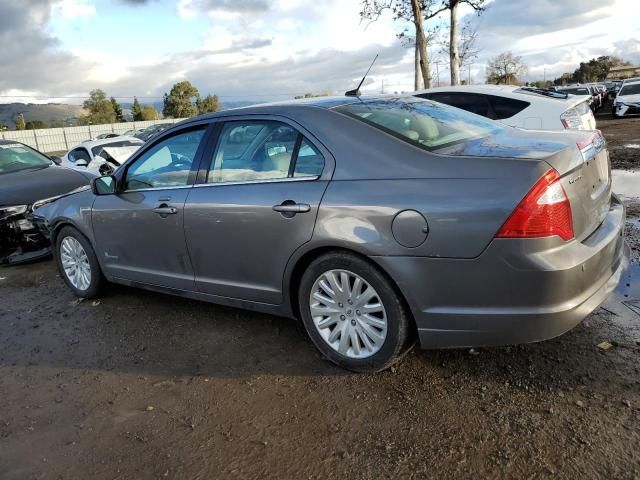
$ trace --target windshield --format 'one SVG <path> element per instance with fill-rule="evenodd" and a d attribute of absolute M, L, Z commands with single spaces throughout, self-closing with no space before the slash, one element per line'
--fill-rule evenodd
<path fill-rule="evenodd" d="M 631 95 L 635 95 L 640 94 L 640 83 L 636 84 L 625 85 L 621 90 L 620 89 L 619 96 Z"/>
<path fill-rule="evenodd" d="M 348 115 L 424 149 L 431 151 L 453 144 L 476 138 L 485 137 L 505 129 L 501 125 L 485 118 L 450 106 L 414 97 L 408 98 L 383 99 L 367 101 L 335 107 L 334 110 Z"/>
<path fill-rule="evenodd" d="M 7 173 L 34 168 L 42 168 L 51 165 L 50 159 L 27 146 L 19 143 L 11 144 L 0 144 L 0 174 Z"/>

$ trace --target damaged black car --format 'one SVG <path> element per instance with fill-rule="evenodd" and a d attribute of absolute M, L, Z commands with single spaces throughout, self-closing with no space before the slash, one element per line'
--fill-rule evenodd
<path fill-rule="evenodd" d="M 88 185 L 93 176 L 89 173 L 76 171 L 59 166 L 49 157 L 24 144 L 18 142 L 0 140 L 0 264 L 18 264 L 46 257 L 50 254 L 49 240 L 29 219 L 33 204 L 40 199 L 60 196 Z"/>

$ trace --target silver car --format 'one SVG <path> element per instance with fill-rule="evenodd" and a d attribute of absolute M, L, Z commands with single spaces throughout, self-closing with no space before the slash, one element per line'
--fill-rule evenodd
<path fill-rule="evenodd" d="M 616 286 L 628 262 L 628 249 L 623 242 L 624 207 L 611 191 L 610 166 L 605 142 L 599 132 L 543 132 L 518 130 L 449 106 L 413 97 L 357 98 L 342 97 L 257 106 L 205 115 L 181 123 L 156 136 L 111 176 L 97 178 L 87 190 L 37 203 L 34 218 L 51 237 L 63 281 L 80 297 L 96 297 L 106 281 L 300 319 L 317 348 L 336 364 L 355 371 L 373 371 L 387 368 L 416 338 L 424 348 L 484 346 L 540 341 L 565 333 L 597 307 Z"/>

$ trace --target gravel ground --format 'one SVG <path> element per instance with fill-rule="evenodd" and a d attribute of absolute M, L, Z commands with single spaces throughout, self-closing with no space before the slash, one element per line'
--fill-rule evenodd
<path fill-rule="evenodd" d="M 0 479 L 274 478 L 285 479 L 318 478 L 640 478 L 640 331 L 633 301 L 640 299 L 640 207 L 630 202 L 627 239 L 633 249 L 633 265 L 616 295 L 575 329 L 557 339 L 533 345 L 468 351 L 412 351 L 394 369 L 375 375 L 350 375 L 321 359 L 294 321 L 115 286 L 99 301 L 78 302 L 57 275 L 52 262 L 0 269 Z M 617 162 L 627 135 L 640 137 L 639 122 L 598 119 L 612 147 L 612 161 Z M 627 154 L 634 166 L 639 160 L 634 152 Z M 597 346 L 606 340 L 612 346 L 605 350 Z"/>

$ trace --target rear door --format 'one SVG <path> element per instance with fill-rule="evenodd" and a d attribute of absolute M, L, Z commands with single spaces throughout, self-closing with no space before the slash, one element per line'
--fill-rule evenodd
<path fill-rule="evenodd" d="M 270 117 L 261 119 L 227 121 L 218 125 L 216 144 L 202 160 L 198 182 L 190 192 L 185 207 L 185 236 L 194 268 L 197 289 L 203 293 L 276 305 L 281 303 L 283 276 L 287 263 L 295 250 L 311 239 L 319 205 L 333 171 L 333 159 L 327 150 L 300 127 L 285 119 Z"/>

